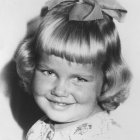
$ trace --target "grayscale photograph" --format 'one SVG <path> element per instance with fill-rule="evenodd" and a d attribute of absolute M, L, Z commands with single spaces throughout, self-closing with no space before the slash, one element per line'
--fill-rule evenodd
<path fill-rule="evenodd" d="M 117 0 L 0 0 L 0 140 L 140 140 L 140 108 L 139 110 L 140 102 L 139 86 L 140 80 L 140 43 L 139 39 L 140 23 L 140 19 L 138 15 L 140 12 L 139 1 Z"/>

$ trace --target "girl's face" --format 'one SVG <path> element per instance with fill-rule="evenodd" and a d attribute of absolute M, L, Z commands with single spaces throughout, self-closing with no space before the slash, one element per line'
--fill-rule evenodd
<path fill-rule="evenodd" d="M 44 53 L 43 53 L 35 71 L 35 74 L 33 80 L 33 90 L 34 96 L 36 101 L 39 106 L 50 119 L 54 121 L 59 122 L 62 124 L 70 124 L 88 117 L 92 115 L 96 112 L 100 111 L 100 109 L 98 105 L 97 106 L 96 98 L 98 94 L 100 94 L 101 89 L 102 85 L 102 76 L 101 72 L 98 71 L 93 68 L 92 64 L 79 64 L 75 62 L 70 62 L 66 60 L 59 57 L 57 57 L 53 55 L 48 56 Z"/>

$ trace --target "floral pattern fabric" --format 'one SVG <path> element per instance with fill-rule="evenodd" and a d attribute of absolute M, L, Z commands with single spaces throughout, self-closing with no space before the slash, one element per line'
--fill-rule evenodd
<path fill-rule="evenodd" d="M 48 122 L 46 117 L 44 117 L 42 118 L 35 123 L 28 132 L 27 135 L 27 140 L 125 140 L 124 138 L 122 139 L 119 138 L 123 136 L 120 133 L 120 129 L 116 123 L 112 120 L 106 112 L 101 112 L 89 118 L 79 122 L 76 124 L 66 127 L 66 128 L 59 131 L 54 129 L 54 125 L 49 121 Z"/>

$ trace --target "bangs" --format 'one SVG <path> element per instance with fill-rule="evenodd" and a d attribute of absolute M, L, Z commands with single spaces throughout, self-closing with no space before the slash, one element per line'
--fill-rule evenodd
<path fill-rule="evenodd" d="M 60 19 L 55 19 L 52 23 L 48 24 L 49 23 L 43 23 L 41 26 L 40 31 L 37 42 L 37 48 L 50 55 L 54 55 L 59 57 L 64 58 L 69 61 L 80 63 L 100 63 L 104 60 L 105 50 L 104 41 L 103 43 L 102 35 L 100 32 L 99 28 L 96 23 L 81 22 L 75 21 L 69 21 L 65 19 L 61 18 L 63 19 L 58 18 Z"/>

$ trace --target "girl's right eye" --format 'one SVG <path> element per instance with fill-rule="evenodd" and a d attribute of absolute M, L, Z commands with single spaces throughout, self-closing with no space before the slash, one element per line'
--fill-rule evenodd
<path fill-rule="evenodd" d="M 44 70 L 40 69 L 41 72 L 46 76 L 51 76 L 56 77 L 56 75 L 54 71 L 50 70 Z"/>

